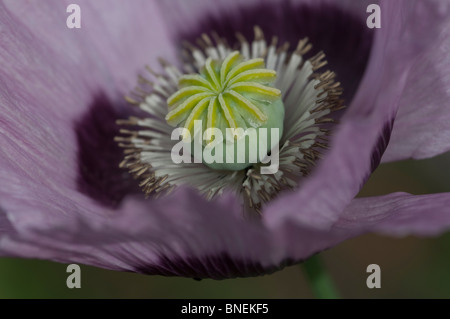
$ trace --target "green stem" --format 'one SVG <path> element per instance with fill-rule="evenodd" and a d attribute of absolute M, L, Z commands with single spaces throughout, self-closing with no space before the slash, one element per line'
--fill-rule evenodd
<path fill-rule="evenodd" d="M 304 271 L 313 291 L 315 296 L 320 299 L 338 299 L 339 296 L 335 288 L 331 278 L 327 272 L 319 255 L 316 255 L 311 257 L 302 264 Z"/>

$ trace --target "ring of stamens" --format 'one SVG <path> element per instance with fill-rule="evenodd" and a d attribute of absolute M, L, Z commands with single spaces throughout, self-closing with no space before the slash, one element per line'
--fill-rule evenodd
<path fill-rule="evenodd" d="M 281 190 L 298 187 L 298 181 L 308 175 L 328 146 L 331 126 L 335 121 L 329 114 L 343 108 L 342 89 L 339 83 L 335 81 L 335 73 L 328 71 L 322 72 L 318 71 L 326 64 L 325 55 L 321 52 L 306 61 L 303 56 L 312 49 L 307 39 L 300 40 L 294 52 L 288 53 L 289 44 L 277 45 L 277 37 L 268 45 L 260 28 L 255 27 L 255 40 L 250 44 L 242 34 L 237 35 L 240 45 L 240 53 L 245 61 L 256 59 L 264 59 L 267 69 L 275 70 L 278 76 L 272 87 L 281 91 L 285 109 L 284 133 L 280 141 L 279 171 L 272 175 L 260 175 L 258 163 L 242 171 L 219 171 L 211 169 L 200 163 L 178 164 L 171 163 L 170 152 L 175 142 L 170 139 L 172 128 L 166 122 L 166 115 L 172 120 L 172 108 L 168 113 L 166 100 L 170 98 L 177 100 L 178 83 L 182 78 L 188 88 L 193 83 L 199 83 L 203 80 L 183 75 L 202 72 L 207 64 L 211 65 L 212 61 L 222 61 L 233 52 L 226 42 L 215 33 L 210 37 L 204 33 L 199 41 L 200 49 L 187 42 L 182 53 L 186 59 L 183 72 L 164 60 L 159 60 L 165 73 L 160 75 L 147 66 L 151 80 L 146 76 L 140 76 L 138 86 L 126 100 L 150 115 L 146 118 L 131 117 L 126 120 L 118 120 L 118 125 L 131 126 L 133 129 L 121 129 L 116 141 L 124 148 L 124 159 L 120 165 L 141 180 L 140 185 L 146 194 L 157 196 L 169 193 L 178 185 L 188 185 L 193 187 L 210 199 L 226 190 L 236 191 L 253 210 L 259 212 L 263 204 L 273 199 Z M 216 75 L 219 88 L 221 78 Z M 177 103 L 171 103 L 176 107 Z"/>

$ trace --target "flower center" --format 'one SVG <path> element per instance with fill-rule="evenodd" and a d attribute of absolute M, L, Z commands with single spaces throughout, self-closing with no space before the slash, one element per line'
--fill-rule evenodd
<path fill-rule="evenodd" d="M 131 127 L 131 129 L 122 128 L 115 139 L 124 150 L 124 160 L 119 164 L 140 180 L 140 185 L 146 194 L 157 197 L 169 193 L 178 186 L 187 185 L 195 188 L 209 200 L 228 189 L 239 195 L 246 207 L 253 211 L 261 212 L 262 207 L 281 191 L 298 187 L 300 179 L 307 176 L 327 148 L 334 121 L 330 114 L 345 107 L 341 98 L 343 91 L 333 71 L 319 71 L 326 63 L 324 52 L 320 52 L 307 60 L 303 57 L 312 48 L 307 39 L 300 40 L 294 51 L 288 51 L 289 44 L 278 45 L 278 38 L 274 37 L 270 43 L 266 41 L 261 28 L 255 27 L 255 36 L 252 43 L 238 33 L 240 52 L 234 52 L 224 39 L 216 35 L 213 41 L 206 33 L 197 41 L 201 48 L 186 42 L 184 72 L 168 62 L 160 59 L 164 73 L 158 73 L 148 67 L 149 75 L 139 77 L 139 85 L 126 100 L 146 113 L 148 117 L 134 117 L 118 120 L 117 124 Z M 186 161 L 173 162 L 174 145 L 181 143 L 173 139 L 173 126 L 188 128 L 180 130 L 191 135 L 192 123 L 197 119 L 202 120 L 203 132 L 207 126 L 218 129 L 231 129 L 235 127 L 246 131 L 257 130 L 259 137 L 264 136 L 262 128 L 280 128 L 278 155 L 271 152 L 256 162 L 232 166 L 218 166 L 199 161 L 195 154 Z M 262 168 L 267 168 L 267 158 L 279 158 L 278 172 L 266 174 L 262 172 Z M 202 146 L 204 152 L 215 141 Z"/>
<path fill-rule="evenodd" d="M 182 75 L 178 83 L 178 90 L 167 99 L 169 111 L 165 118 L 168 124 L 172 126 L 183 126 L 186 130 L 182 137 L 194 136 L 194 121 L 201 120 L 203 131 L 212 128 L 218 128 L 227 138 L 226 142 L 231 143 L 246 136 L 249 128 L 257 129 L 255 139 L 259 137 L 258 133 L 261 128 L 275 128 L 283 130 L 284 108 L 281 98 L 281 91 L 269 85 L 276 79 L 276 71 L 265 68 L 264 59 L 260 58 L 245 60 L 238 51 L 234 51 L 221 61 L 208 58 L 199 74 Z M 250 164 L 248 154 L 243 155 L 248 159 L 241 163 L 237 163 L 231 160 L 220 163 L 204 163 L 212 168 L 238 170 L 244 168 Z M 228 139 L 229 133 L 225 129 L 234 129 L 232 140 Z M 212 136 L 210 135 L 204 142 L 211 142 Z M 243 151 L 248 152 L 249 146 Z M 253 144 L 258 141 L 248 141 Z"/>

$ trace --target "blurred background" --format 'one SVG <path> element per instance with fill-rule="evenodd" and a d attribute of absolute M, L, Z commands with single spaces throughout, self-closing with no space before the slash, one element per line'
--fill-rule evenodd
<path fill-rule="evenodd" d="M 312 294 L 299 265 L 286 268 L 273 274 L 260 277 L 219 281 L 209 280 L 195 281 L 191 279 L 141 275 L 104 270 L 81 265 L 81 289 L 67 289 L 66 284 L 66 265 L 45 261 L 13 259 L 0 259 L 0 298 L 312 298 Z M 343 298 L 450 298 L 450 232 L 436 238 L 390 238 L 374 234 L 362 236 L 345 242 L 323 253 L 322 256 Z M 380 195 L 398 191 L 404 191 L 414 194 L 423 194 L 450 191 L 450 153 L 430 159 L 417 161 L 411 160 L 381 165 L 375 172 L 362 190 L 359 196 L 369 196 Z M 368 289 L 366 285 L 366 267 L 373 263 L 381 266 L 381 289 Z"/>

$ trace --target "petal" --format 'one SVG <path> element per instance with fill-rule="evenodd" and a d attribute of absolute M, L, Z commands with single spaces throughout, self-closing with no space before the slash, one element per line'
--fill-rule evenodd
<path fill-rule="evenodd" d="M 448 105 L 450 98 L 450 57 L 449 53 L 450 47 L 450 5 L 447 1 L 422 1 L 419 5 L 428 7 L 421 10 L 422 16 L 410 22 L 407 29 L 417 37 L 429 40 L 425 51 L 415 63 L 408 78 L 404 94 L 400 102 L 400 108 L 394 126 L 390 143 L 383 158 L 383 162 L 412 158 L 419 159 L 431 157 L 450 150 L 450 113 Z M 446 18 L 443 25 L 437 24 L 444 17 Z"/>
<path fill-rule="evenodd" d="M 179 190 L 176 195 L 179 202 L 167 198 L 157 202 L 151 211 L 129 199 L 124 201 L 122 214 L 96 220 L 76 214 L 67 214 L 50 230 L 35 229 L 4 237 L 0 241 L 0 255 L 43 258 L 66 263 L 81 263 L 116 270 L 137 272 L 146 274 L 218 279 L 266 274 L 305 259 L 344 240 L 369 232 L 377 232 L 396 236 L 413 235 L 427 236 L 440 234 L 450 228 L 450 214 L 447 209 L 450 199 L 450 194 L 443 194 L 416 196 L 400 193 L 377 197 L 357 199 L 351 203 L 338 221 L 327 231 L 287 222 L 274 228 L 241 219 L 240 204 L 226 194 L 219 202 L 209 203 L 207 207 L 198 204 L 195 193 L 185 190 Z"/>
<path fill-rule="evenodd" d="M 152 203 L 151 208 L 134 199 L 129 198 L 124 201 L 121 211 L 107 218 L 94 218 L 71 211 L 64 215 L 55 215 L 48 221 L 48 216 L 37 207 L 38 212 L 34 214 L 34 221 L 20 223 L 20 236 L 8 236 L 0 241 L 0 254 L 10 256 L 44 258 L 62 262 L 77 262 L 117 270 L 154 274 L 218 278 L 263 274 L 267 270 L 278 265 L 283 257 L 282 247 L 275 248 L 278 244 L 260 224 L 243 221 L 240 204 L 233 197 L 225 196 L 219 201 L 200 205 L 196 192 L 180 189 L 174 195 L 177 200 L 166 198 Z M 40 225 L 44 223 L 48 226 L 44 231 Z"/>
<path fill-rule="evenodd" d="M 74 196 L 78 202 L 89 202 L 93 199 L 111 207 L 117 206 L 124 195 L 135 190 L 124 177 L 125 173 L 117 167 L 122 155 L 113 140 L 118 131 L 114 121 L 130 108 L 124 103 L 123 96 L 135 83 L 138 71 L 148 62 L 154 63 L 158 55 L 172 56 L 174 48 L 164 35 L 164 27 L 153 2 L 140 1 L 128 6 L 101 1 L 79 1 L 82 12 L 81 29 L 68 29 L 65 24 L 66 8 L 70 1 L 48 1 L 42 4 L 30 2 L 5 1 L 0 4 L 0 19 L 3 44 L 0 49 L 0 110 L 0 174 L 3 180 L 0 190 L 0 203 L 7 212 L 17 214 L 12 208 L 14 200 L 25 199 L 46 202 L 59 198 L 57 210 L 64 211 L 64 198 Z M 149 21 L 148 17 L 153 13 L 155 17 Z"/>
<path fill-rule="evenodd" d="M 285 243 L 289 247 L 288 254 L 295 260 L 301 260 L 305 259 L 306 246 L 313 245 L 316 252 L 321 251 L 318 247 L 329 248 L 347 239 L 367 233 L 377 233 L 385 235 L 400 237 L 407 236 L 438 236 L 450 229 L 450 193 L 423 195 L 413 195 L 405 193 L 393 193 L 388 195 L 354 199 L 347 207 L 344 212 L 328 231 L 323 231 L 288 222 L 282 226 Z"/>
<path fill-rule="evenodd" d="M 357 227 L 361 231 L 372 231 L 392 236 L 404 236 L 408 235 L 429 236 L 437 236 L 450 229 L 450 193 L 445 193 L 425 195 L 413 195 L 405 193 L 394 193 L 389 195 L 354 199 L 334 227 L 344 229 Z"/>

